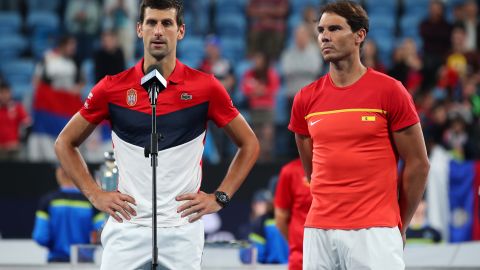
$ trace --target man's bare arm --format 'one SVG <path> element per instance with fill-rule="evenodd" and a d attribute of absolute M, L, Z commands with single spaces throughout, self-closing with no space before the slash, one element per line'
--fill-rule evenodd
<path fill-rule="evenodd" d="M 259 143 L 254 133 L 242 116 L 239 115 L 223 128 L 230 138 L 237 146 L 238 150 L 230 165 L 225 177 L 217 189 L 224 192 L 230 197 L 232 197 L 244 181 L 257 159 L 259 152 Z M 196 213 L 193 217 L 190 218 L 190 222 L 194 222 L 206 214 L 219 211 L 221 208 L 216 201 L 215 195 L 201 192 L 195 194 L 191 193 L 177 196 L 177 200 L 186 202 L 176 210 L 182 212 L 182 216 L 187 216 Z"/>
<path fill-rule="evenodd" d="M 58 158 L 63 168 L 72 179 L 76 185 L 94 206 L 98 209 L 109 214 L 121 223 L 122 219 L 117 213 L 120 213 L 125 219 L 130 219 L 130 215 L 136 215 L 135 210 L 127 203 L 135 204 L 134 199 L 127 195 L 122 194 L 118 192 L 105 192 L 98 186 L 89 172 L 86 164 L 80 153 L 78 148 L 93 131 L 96 126 L 90 123 L 77 112 L 71 119 L 59 135 L 55 143 L 55 150 Z"/>
<path fill-rule="evenodd" d="M 400 157 L 404 160 L 405 164 L 402 180 L 400 184 L 399 199 L 400 210 L 402 225 L 402 234 L 404 234 L 419 203 L 425 190 L 426 182 L 429 169 L 429 163 L 422 131 L 419 123 L 393 133 L 393 138 Z"/>
<path fill-rule="evenodd" d="M 312 170 L 313 148 L 313 144 L 311 138 L 307 136 L 298 134 L 296 132 L 295 137 L 295 138 L 301 161 L 308 181 L 310 182 L 311 178 Z"/>
<path fill-rule="evenodd" d="M 275 207 L 274 214 L 275 219 L 275 223 L 277 227 L 286 240 L 290 240 L 288 238 L 288 226 L 290 219 L 290 210 L 277 207 Z"/>

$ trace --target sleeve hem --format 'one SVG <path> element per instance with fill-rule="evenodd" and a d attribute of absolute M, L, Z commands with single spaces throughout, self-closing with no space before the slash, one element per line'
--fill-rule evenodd
<path fill-rule="evenodd" d="M 392 125 L 392 131 L 395 132 L 405 128 L 413 125 L 420 122 L 418 118 L 414 118 L 399 124 L 394 127 Z"/>

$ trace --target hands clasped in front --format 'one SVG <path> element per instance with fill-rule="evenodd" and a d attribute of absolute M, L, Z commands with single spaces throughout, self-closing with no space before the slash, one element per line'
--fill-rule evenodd
<path fill-rule="evenodd" d="M 189 193 L 180 195 L 176 197 L 176 201 L 187 201 L 177 209 L 177 213 L 182 213 L 181 216 L 182 217 L 190 216 L 188 221 L 191 223 L 196 221 L 204 215 L 212 213 L 217 212 L 222 208 L 217 202 L 214 194 L 208 194 L 204 192 L 200 191 L 199 193 Z"/>
<path fill-rule="evenodd" d="M 115 191 L 108 192 L 106 191 L 97 191 L 92 198 L 91 202 L 97 209 L 104 212 L 108 214 L 112 217 L 119 222 L 123 222 L 122 215 L 124 219 L 130 220 L 132 216 L 136 216 L 136 212 L 130 204 L 136 205 L 135 200 L 131 196 Z"/>

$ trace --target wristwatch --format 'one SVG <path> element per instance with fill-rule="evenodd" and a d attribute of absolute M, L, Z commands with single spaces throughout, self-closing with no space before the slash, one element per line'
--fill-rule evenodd
<path fill-rule="evenodd" d="M 215 191 L 215 195 L 217 203 L 223 208 L 230 202 L 230 198 L 229 197 L 225 192 L 219 191 Z"/>

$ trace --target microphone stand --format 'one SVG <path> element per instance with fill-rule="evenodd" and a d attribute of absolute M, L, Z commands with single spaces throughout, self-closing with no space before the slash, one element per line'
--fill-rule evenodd
<path fill-rule="evenodd" d="M 152 270 L 156 270 L 158 263 L 158 257 L 157 234 L 157 216 L 156 212 L 157 208 L 157 196 L 156 192 L 157 188 L 156 170 L 158 165 L 158 138 L 156 116 L 156 111 L 157 99 L 159 91 L 158 85 L 154 84 L 150 87 L 149 95 L 150 103 L 151 103 L 152 115 L 151 128 L 152 126 L 150 145 L 150 150 L 145 146 L 145 157 L 148 157 L 149 154 L 151 158 L 152 176 Z"/>

